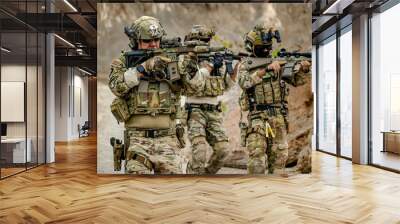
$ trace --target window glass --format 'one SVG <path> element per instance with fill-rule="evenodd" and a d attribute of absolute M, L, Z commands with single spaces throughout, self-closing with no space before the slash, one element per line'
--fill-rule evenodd
<path fill-rule="evenodd" d="M 336 41 L 334 36 L 331 40 L 326 43 L 319 46 L 318 51 L 318 113 L 318 149 L 321 150 L 332 153 L 336 153 Z"/>

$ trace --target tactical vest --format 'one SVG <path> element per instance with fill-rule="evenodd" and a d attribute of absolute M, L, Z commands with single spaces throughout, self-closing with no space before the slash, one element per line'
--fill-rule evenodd
<path fill-rule="evenodd" d="M 288 99 L 287 101 L 288 93 L 289 89 L 284 80 L 282 80 L 281 76 L 276 76 L 271 73 L 267 73 L 266 78 L 264 78 L 262 82 L 242 92 L 240 98 L 240 106 L 243 111 L 266 110 L 262 108 L 270 107 L 275 108 L 283 108 L 287 109 Z M 252 74 L 257 70 L 249 70 L 250 74 Z"/>
<path fill-rule="evenodd" d="M 225 81 L 223 76 L 210 76 L 205 79 L 205 82 L 204 89 L 195 89 L 189 86 L 190 85 L 185 85 L 185 93 L 187 96 L 212 97 L 216 97 L 224 94 L 226 87 Z"/>
<path fill-rule="evenodd" d="M 176 84 L 171 84 L 166 81 L 155 81 L 141 80 L 138 86 L 134 87 L 124 98 L 117 97 L 113 102 L 111 107 L 114 115 L 119 122 L 124 122 L 126 126 L 141 128 L 153 128 L 158 129 L 170 127 L 170 122 L 176 117 L 176 113 L 180 105 L 178 88 Z M 171 89 L 176 87 L 175 92 Z"/>
<path fill-rule="evenodd" d="M 172 114 L 176 112 L 175 104 L 176 98 L 167 82 L 154 82 L 142 80 L 137 87 L 134 88 L 127 100 L 128 107 L 130 115 L 139 114 L 147 114 L 151 115 L 162 114 Z"/>
<path fill-rule="evenodd" d="M 179 93 L 173 91 L 171 88 L 173 84 L 170 84 L 166 81 L 153 81 L 141 80 L 138 86 L 132 90 L 127 99 L 128 110 L 132 121 L 124 123 L 127 125 L 132 124 L 135 126 L 144 126 L 144 128 L 149 128 L 153 127 L 158 128 L 165 128 L 168 126 L 167 121 L 175 119 L 178 108 L 180 106 Z"/>

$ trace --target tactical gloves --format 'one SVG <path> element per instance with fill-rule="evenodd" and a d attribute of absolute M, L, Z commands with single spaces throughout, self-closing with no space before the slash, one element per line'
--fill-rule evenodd
<path fill-rule="evenodd" d="M 305 73 L 308 73 L 310 70 L 311 63 L 309 61 L 305 60 L 300 62 L 301 66 L 301 70 Z"/>
<path fill-rule="evenodd" d="M 163 56 L 155 56 L 142 63 L 142 65 L 145 69 L 147 73 L 164 71 L 167 67 L 169 62 L 170 63 L 172 61 L 171 59 Z"/>

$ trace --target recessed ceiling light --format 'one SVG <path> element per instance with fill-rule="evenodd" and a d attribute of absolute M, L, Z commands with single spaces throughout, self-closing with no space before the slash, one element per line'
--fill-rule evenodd
<path fill-rule="evenodd" d="M 75 48 L 75 45 L 74 45 L 70 42 L 60 36 L 56 34 L 53 35 L 68 45 L 74 48 Z"/>
<path fill-rule="evenodd" d="M 79 70 L 84 73 L 90 76 L 93 75 L 91 73 L 82 69 L 78 67 L 78 71 Z"/>
<path fill-rule="evenodd" d="M 64 1 L 73 11 L 78 12 L 78 11 L 68 0 L 64 0 Z"/>
<path fill-rule="evenodd" d="M 3 51 L 7 53 L 10 53 L 12 51 L 4 47 L 1 47 L 1 51 Z"/>
<path fill-rule="evenodd" d="M 326 15 L 329 14 L 342 14 L 344 9 L 353 3 L 356 0 L 337 0 L 327 8 L 322 14 Z"/>

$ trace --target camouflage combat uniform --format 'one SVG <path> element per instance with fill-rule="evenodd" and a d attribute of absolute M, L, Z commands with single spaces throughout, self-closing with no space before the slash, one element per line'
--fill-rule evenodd
<path fill-rule="evenodd" d="M 180 87 L 179 83 L 170 83 L 166 81 L 141 78 L 138 77 L 138 67 L 127 69 L 124 55 L 122 54 L 119 58 L 113 61 L 111 67 L 111 72 L 109 76 L 109 86 L 111 90 L 117 97 L 112 103 L 111 108 L 113 114 L 119 122 L 124 122 L 125 127 L 124 140 L 127 149 L 126 154 L 125 172 L 129 173 L 142 174 L 156 173 L 157 174 L 178 174 L 185 173 L 182 168 L 184 161 L 176 134 L 176 121 L 180 106 Z M 140 17 L 140 21 L 154 30 L 161 25 L 151 19 L 156 19 L 149 17 Z"/>
<path fill-rule="evenodd" d="M 245 145 L 249 153 L 249 158 L 247 168 L 249 174 L 264 174 L 268 166 L 270 174 L 276 167 L 282 171 L 285 167 L 288 156 L 288 142 L 287 138 L 288 126 L 287 122 L 288 104 L 287 98 L 289 91 L 287 84 L 298 85 L 302 83 L 303 74 L 300 63 L 287 64 L 281 68 L 281 72 L 277 75 L 271 72 L 267 72 L 264 78 L 260 78 L 257 73 L 258 69 L 250 69 L 249 57 L 240 62 L 238 70 L 238 83 L 242 90 L 240 98 L 241 111 L 248 111 L 247 124 L 241 122 L 242 141 Z M 270 144 L 270 152 L 266 151 L 268 144 Z M 282 77 L 291 77 L 289 80 Z M 288 73 L 288 68 L 290 75 L 282 73 Z M 249 33 L 255 36 L 257 36 L 253 33 Z"/>
<path fill-rule="evenodd" d="M 182 80 L 184 85 L 184 93 L 186 96 L 186 109 L 188 112 L 188 136 L 192 146 L 192 160 L 191 165 L 194 173 L 199 174 L 215 174 L 223 165 L 228 155 L 228 138 L 223 127 L 223 120 L 221 107 L 221 103 L 217 97 L 221 96 L 235 84 L 230 75 L 226 71 L 225 63 L 218 69 L 213 68 L 212 74 L 205 68 L 206 64 L 213 66 L 212 62 L 208 61 L 202 61 L 199 65 L 199 70 L 190 72 L 183 72 Z M 211 157 L 207 161 L 207 150 L 210 145 L 212 149 Z M 193 26 L 195 31 L 201 30 L 205 34 L 203 26 Z M 181 57 L 181 71 L 185 70 L 184 66 L 185 62 Z M 187 40 L 193 40 L 193 38 L 184 38 Z"/>

